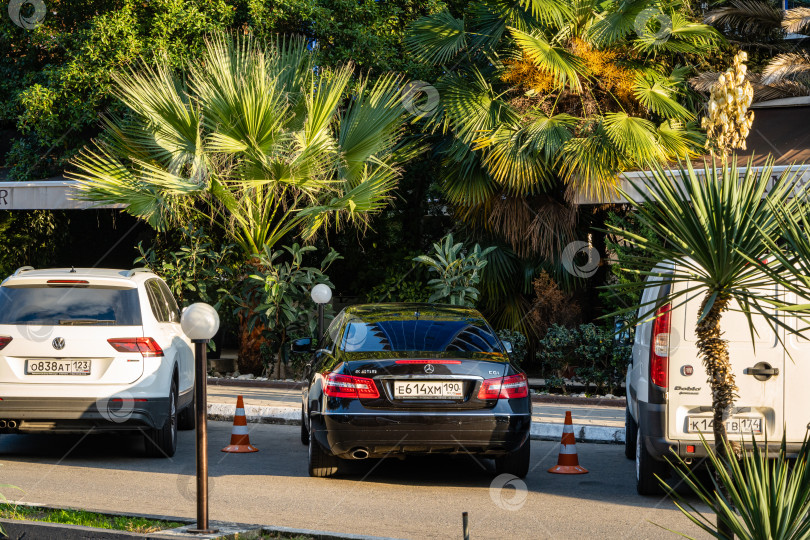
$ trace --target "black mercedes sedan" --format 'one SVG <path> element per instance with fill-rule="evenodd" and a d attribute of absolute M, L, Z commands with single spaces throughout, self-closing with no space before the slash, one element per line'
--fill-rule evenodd
<path fill-rule="evenodd" d="M 525 477 L 529 468 L 531 411 L 528 382 L 525 374 L 510 364 L 506 348 L 479 312 L 468 308 L 429 304 L 375 304 L 348 307 L 336 316 L 315 350 L 309 338 L 298 340 L 292 345 L 295 352 L 312 352 L 302 399 L 302 442 L 309 447 L 309 476 L 328 477 L 337 474 L 343 461 L 415 454 L 465 454 L 494 459 L 496 472 Z"/>

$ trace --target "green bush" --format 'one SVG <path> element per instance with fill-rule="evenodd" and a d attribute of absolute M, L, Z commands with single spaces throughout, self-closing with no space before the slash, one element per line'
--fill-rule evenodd
<path fill-rule="evenodd" d="M 498 336 L 501 340 L 510 342 L 512 347 L 512 352 L 509 354 L 510 360 L 515 366 L 521 366 L 528 353 L 528 341 L 525 335 L 518 331 L 506 329 L 498 331 Z"/>
<path fill-rule="evenodd" d="M 542 367 L 547 386 L 560 389 L 565 393 L 569 391 L 565 378 L 585 385 L 587 393 L 591 386 L 595 386 L 598 393 L 608 392 L 613 394 L 625 378 L 629 354 L 629 343 L 615 339 L 613 330 L 589 323 L 570 328 L 554 324 L 549 329 L 544 338 L 539 341 L 537 357 Z"/>
<path fill-rule="evenodd" d="M 428 302 L 446 302 L 452 305 L 474 307 L 479 297 L 479 291 L 477 287 L 481 277 L 481 271 L 488 262 L 483 258 L 496 248 L 490 247 L 483 250 L 477 243 L 471 253 L 465 250 L 462 243 L 454 243 L 453 236 L 451 232 L 439 242 L 433 244 L 434 252 L 434 258 L 423 254 L 413 260 L 428 267 L 429 272 L 437 273 L 439 277 L 429 280 L 427 285 L 434 291 L 429 298 Z"/>

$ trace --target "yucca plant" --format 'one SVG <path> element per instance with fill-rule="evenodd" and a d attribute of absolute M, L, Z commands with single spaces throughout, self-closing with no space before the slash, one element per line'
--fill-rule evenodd
<path fill-rule="evenodd" d="M 721 322 L 724 313 L 730 309 L 741 309 L 749 323 L 752 342 L 754 337 L 752 315 L 760 315 L 769 325 L 786 327 L 777 310 L 784 306 L 773 294 L 774 279 L 783 284 L 788 283 L 780 260 L 769 260 L 766 272 L 761 265 L 752 263 L 768 256 L 783 234 L 784 215 L 797 219 L 803 210 L 800 195 L 806 188 L 801 185 L 799 170 L 788 168 L 774 180 L 773 159 L 769 159 L 760 170 L 754 168 L 750 159 L 742 174 L 738 169 L 736 156 L 719 166 L 716 162 L 704 163 L 705 171 L 700 175 L 688 161 L 675 171 L 656 166 L 643 185 L 632 183 L 636 193 L 622 193 L 637 212 L 639 221 L 657 237 L 665 239 L 664 243 L 610 227 L 612 233 L 624 237 L 631 245 L 643 249 L 646 255 L 627 259 L 628 269 L 639 277 L 638 281 L 606 287 L 610 289 L 632 292 L 659 285 L 656 281 L 643 278 L 653 276 L 672 282 L 688 282 L 691 286 L 676 289 L 649 306 L 652 310 L 669 303 L 674 306 L 685 301 L 687 296 L 699 296 L 701 303 L 695 329 L 699 354 L 708 375 L 712 394 L 714 439 L 722 451 L 728 442 L 725 425 L 738 390 L 730 366 L 728 344 L 723 335 Z M 677 260 L 678 265 L 665 272 L 653 266 Z M 630 307 L 615 314 L 633 313 L 638 307 Z M 738 444 L 731 442 L 731 447 L 738 454 Z"/>
<path fill-rule="evenodd" d="M 679 456 L 672 462 L 679 479 L 717 516 L 715 521 L 664 482 L 677 507 L 695 524 L 714 538 L 729 539 L 729 534 L 742 540 L 807 540 L 810 536 L 810 446 L 806 437 L 795 459 L 788 459 L 784 436 L 775 460 L 768 457 L 768 440 L 763 443 L 751 435 L 751 448 L 742 449 L 741 459 L 728 459 L 734 453 L 728 446 L 721 456 L 703 437 L 702 443 L 707 453 L 708 462 L 716 474 L 712 476 L 710 486 L 699 480 L 693 470 Z"/>

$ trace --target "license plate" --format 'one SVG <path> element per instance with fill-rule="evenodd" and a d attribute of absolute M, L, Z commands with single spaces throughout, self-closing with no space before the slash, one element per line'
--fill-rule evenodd
<path fill-rule="evenodd" d="M 394 384 L 394 397 L 398 399 L 463 399 L 462 387 L 463 388 L 462 382 L 446 381 L 432 381 L 426 382 L 418 381 L 396 381 Z"/>
<path fill-rule="evenodd" d="M 733 418 L 726 421 L 726 429 L 727 433 L 762 433 L 762 418 Z M 687 432 L 694 433 L 702 433 L 713 432 L 713 417 L 687 417 Z"/>
<path fill-rule="evenodd" d="M 91 360 L 49 360 L 27 359 L 25 373 L 28 375 L 68 375 L 75 376 L 90 375 L 91 371 Z"/>

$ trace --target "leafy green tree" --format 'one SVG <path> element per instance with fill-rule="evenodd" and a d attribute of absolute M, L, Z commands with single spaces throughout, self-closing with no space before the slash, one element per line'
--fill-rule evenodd
<path fill-rule="evenodd" d="M 451 305 L 474 307 L 479 296 L 479 292 L 476 286 L 480 280 L 480 272 L 487 263 L 484 257 L 494 248 L 481 249 L 480 245 L 476 244 L 471 252 L 466 253 L 462 242 L 455 243 L 451 232 L 439 242 L 434 244 L 434 256 L 422 255 L 415 257 L 414 260 L 427 266 L 429 271 L 440 275 L 428 281 L 428 286 L 432 288 L 433 292 L 429 298 L 428 302 L 446 301 Z"/>
<path fill-rule="evenodd" d="M 320 230 L 349 224 L 365 228 L 370 215 L 383 208 L 395 188 L 401 167 L 399 161 L 410 154 L 400 143 L 402 112 L 399 90 L 402 78 L 387 74 L 372 84 L 366 77 L 357 81 L 348 104 L 344 99 L 353 80 L 351 67 L 316 70 L 305 39 L 259 41 L 250 36 L 234 37 L 219 34 L 207 42 L 204 56 L 187 66 L 188 77 L 177 76 L 168 66 L 151 67 L 145 63 L 134 69 L 115 74 L 115 93 L 129 109 L 127 115 L 106 117 L 103 135 L 72 161 L 76 171 L 68 175 L 78 180 L 82 198 L 102 204 L 121 204 L 126 211 L 161 231 L 180 226 L 193 216 L 205 216 L 225 231 L 251 265 L 262 264 L 255 258 L 293 233 L 309 240 Z M 239 357 L 254 367 L 257 351 L 245 348 L 250 340 L 243 334 Z"/>

